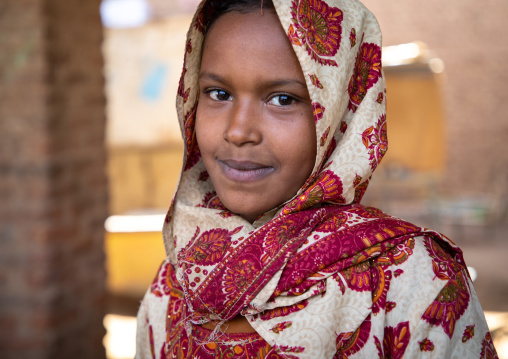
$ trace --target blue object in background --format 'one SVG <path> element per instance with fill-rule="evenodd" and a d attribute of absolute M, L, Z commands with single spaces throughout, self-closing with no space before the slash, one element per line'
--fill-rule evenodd
<path fill-rule="evenodd" d="M 157 101 L 161 95 L 164 85 L 166 81 L 167 73 L 167 67 L 162 64 L 158 64 L 150 68 L 144 79 L 142 83 L 141 90 L 141 94 L 142 98 L 151 101 Z"/>

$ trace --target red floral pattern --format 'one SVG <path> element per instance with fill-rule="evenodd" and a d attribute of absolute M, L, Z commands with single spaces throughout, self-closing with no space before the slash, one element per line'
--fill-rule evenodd
<path fill-rule="evenodd" d="M 206 170 L 202 172 L 201 172 L 199 176 L 198 181 L 202 181 L 204 182 L 208 180 L 209 179 L 209 175 L 207 171 Z"/>
<path fill-rule="evenodd" d="M 409 322 L 399 323 L 395 328 L 389 326 L 384 328 L 384 338 L 381 346 L 381 343 L 377 336 L 374 336 L 375 343 L 378 350 L 379 358 L 385 358 L 398 359 L 402 358 L 407 347 L 409 343 L 411 334 L 409 328 Z"/>
<path fill-rule="evenodd" d="M 218 196 L 215 192 L 208 192 L 203 199 L 201 204 L 197 205 L 197 207 L 208 208 L 222 210 L 227 210 L 227 208 L 223 205 Z"/>
<path fill-rule="evenodd" d="M 320 89 L 322 89 L 324 88 L 320 81 L 319 80 L 317 76 L 318 75 L 313 74 L 309 76 L 313 85 Z"/>
<path fill-rule="evenodd" d="M 376 315 L 382 310 L 386 308 L 386 302 L 388 291 L 390 287 L 390 283 L 392 278 L 392 273 L 390 270 L 384 271 L 381 266 L 371 266 L 372 280 L 372 301 L 373 303 L 371 308 L 374 315 Z"/>
<path fill-rule="evenodd" d="M 462 342 L 465 343 L 474 337 L 474 329 L 475 325 L 468 325 L 464 331 L 462 339 Z"/>
<path fill-rule="evenodd" d="M 321 105 L 321 104 L 317 102 L 313 102 L 312 105 L 313 109 L 313 113 L 314 117 L 316 123 L 323 118 L 325 109 L 325 107 Z"/>
<path fill-rule="evenodd" d="M 284 207 L 283 213 L 287 214 L 305 209 L 324 202 L 337 203 L 344 203 L 345 201 L 341 194 L 342 194 L 342 182 L 332 171 L 324 171 L 319 177 L 314 185 L 311 186 L 301 195 Z"/>
<path fill-rule="evenodd" d="M 355 332 L 340 333 L 337 337 L 336 342 L 337 351 L 334 357 L 336 359 L 346 359 L 352 355 L 360 351 L 364 347 L 368 340 L 370 335 L 371 327 L 371 319 L 370 314 Z"/>
<path fill-rule="evenodd" d="M 370 266 L 369 262 L 362 262 L 355 266 L 349 268 L 343 271 L 343 275 L 349 288 L 355 291 L 359 292 L 370 291 L 372 286 L 371 279 Z"/>
<path fill-rule="evenodd" d="M 254 317 L 258 317 L 263 320 L 268 320 L 279 317 L 284 317 L 296 312 L 297 312 L 303 309 L 308 306 L 308 301 L 304 300 L 294 305 L 290 306 L 279 307 L 272 310 L 268 310 L 263 312 L 258 315 Z"/>
<path fill-rule="evenodd" d="M 348 86 L 348 92 L 350 97 L 350 101 L 348 107 L 352 112 L 356 112 L 358 107 L 366 95 L 368 90 L 376 83 L 381 76 L 381 50 L 378 45 L 371 43 L 363 43 L 357 56 L 355 69 Z"/>
<path fill-rule="evenodd" d="M 184 252 L 182 252 L 180 257 L 183 262 L 204 265 L 211 265 L 221 260 L 228 250 L 231 244 L 231 240 L 232 236 L 240 231 L 242 227 L 238 227 L 232 231 L 229 231 L 225 229 L 216 229 L 207 231 L 201 234 L 192 246 Z M 195 235 L 196 237 L 199 233 L 199 226 Z"/>
<path fill-rule="evenodd" d="M 420 351 L 425 352 L 429 352 L 433 351 L 435 347 L 432 341 L 427 338 L 426 338 L 419 342 L 420 347 Z"/>
<path fill-rule="evenodd" d="M 448 281 L 437 297 L 425 312 L 422 318 L 432 325 L 441 326 L 446 334 L 451 338 L 454 332 L 456 321 L 463 315 L 469 304 L 470 296 L 466 283 L 466 279 L 460 265 L 455 261 L 451 257 L 448 253 L 435 242 L 426 237 L 424 244 L 430 256 L 433 260 L 433 270 L 437 278 Z"/>
<path fill-rule="evenodd" d="M 388 148 L 387 139 L 386 119 L 386 115 L 382 115 L 377 122 L 376 126 L 372 126 L 365 130 L 362 135 L 362 139 L 364 146 L 368 149 L 370 165 L 373 170 L 378 166 L 382 158 L 385 154 Z"/>
<path fill-rule="evenodd" d="M 325 144 L 330 132 L 330 128 L 329 126 L 323 134 L 320 140 L 320 145 L 322 148 Z"/>
<path fill-rule="evenodd" d="M 169 276 L 169 264 L 167 264 L 161 267 L 160 267 L 150 287 L 150 292 L 158 297 L 169 294 L 172 287 L 172 283 Z"/>
<path fill-rule="evenodd" d="M 200 151 L 198 146 L 196 137 L 194 129 L 195 123 L 195 118 L 197 106 L 197 101 L 193 108 L 185 114 L 185 132 L 186 142 L 187 158 L 184 170 L 188 170 L 194 166 L 198 162 L 201 157 Z"/>
<path fill-rule="evenodd" d="M 480 356 L 481 359 L 499 359 L 499 358 L 495 349 L 490 332 L 487 332 L 485 338 L 482 342 L 482 347 L 481 351 Z"/>
<path fill-rule="evenodd" d="M 413 253 L 415 243 L 413 238 L 408 238 L 407 240 L 399 244 L 379 257 L 376 261 L 378 265 L 384 266 L 399 265 L 405 262 Z M 395 276 L 399 276 L 402 270 L 398 269 L 399 272 L 395 273 Z"/>
<path fill-rule="evenodd" d="M 292 326 L 292 322 L 290 321 L 284 321 L 286 322 L 282 322 L 276 325 L 272 328 L 270 330 L 275 333 L 278 334 L 285 330 L 286 329 Z"/>
<path fill-rule="evenodd" d="M 337 54 L 337 52 L 340 46 L 342 29 L 341 24 L 343 19 L 343 15 L 342 11 L 335 7 L 328 6 L 324 1 L 318 0 L 292 0 L 291 12 L 293 22 L 288 31 L 288 37 L 293 44 L 299 46 L 304 46 L 311 58 L 322 65 L 337 66 L 337 62 L 331 58 Z"/>
<path fill-rule="evenodd" d="M 356 44 L 356 29 L 354 28 L 352 28 L 350 33 L 350 37 L 349 37 L 351 48 L 353 48 Z"/>

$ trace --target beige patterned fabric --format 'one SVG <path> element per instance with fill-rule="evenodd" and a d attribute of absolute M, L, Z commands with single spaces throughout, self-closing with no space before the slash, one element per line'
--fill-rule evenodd
<path fill-rule="evenodd" d="M 310 177 L 294 197 L 265 213 L 252 224 L 224 207 L 217 196 L 200 155 L 194 127 L 199 94 L 198 80 L 202 46 L 208 19 L 213 9 L 208 0 L 200 4 L 189 31 L 183 72 L 178 91 L 177 108 L 182 134 L 186 144 L 183 168 L 175 196 L 164 225 L 163 233 L 167 257 L 143 301 L 138 315 L 137 358 L 191 357 L 207 342 L 220 342 L 220 332 L 212 332 L 205 343 L 193 342 L 192 327 L 211 321 L 226 322 L 239 315 L 245 316 L 257 332 L 273 349 L 270 358 L 398 358 L 433 357 L 479 358 L 496 353 L 460 251 L 450 240 L 435 232 L 418 227 L 375 209 L 362 207 L 359 203 L 374 170 L 387 150 L 385 85 L 381 65 L 381 31 L 374 16 L 357 0 L 273 0 L 276 12 L 301 65 L 312 103 L 316 125 L 317 151 L 315 166 Z M 206 357 L 220 357 L 219 348 Z M 188 347 L 184 350 L 179 347 L 184 342 Z"/>

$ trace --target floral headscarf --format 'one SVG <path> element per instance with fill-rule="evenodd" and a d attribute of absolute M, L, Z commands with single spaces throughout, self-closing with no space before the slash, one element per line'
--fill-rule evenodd
<path fill-rule="evenodd" d="M 317 138 L 317 156 L 312 174 L 295 196 L 264 214 L 252 224 L 225 208 L 216 194 L 200 155 L 195 133 L 195 118 L 199 93 L 198 80 L 204 34 L 214 10 L 209 1 L 205 0 L 199 6 L 188 34 L 183 71 L 178 90 L 177 110 L 185 146 L 185 152 L 181 177 L 163 229 L 166 252 L 185 294 L 184 323 L 190 333 L 190 326 L 213 321 L 226 322 L 240 314 L 245 316 L 257 332 L 285 358 L 331 358 L 337 351 L 347 356 L 368 347 L 368 352 L 402 350 L 402 355 L 409 342 L 409 333 L 418 329 L 409 321 L 385 329 L 385 341 L 375 342 L 370 335 L 383 329 L 373 322 L 373 315 L 380 319 L 395 307 L 387 295 L 392 278 L 411 271 L 410 267 L 395 269 L 390 266 L 406 266 L 411 255 L 414 261 L 427 261 L 429 265 L 412 274 L 411 284 L 417 277 L 424 281 L 438 277 L 443 281 L 430 281 L 421 295 L 430 300 L 412 302 L 411 313 L 416 324 L 422 319 L 434 326 L 442 327 L 446 336 L 452 337 L 456 323 L 468 306 L 470 295 L 466 285 L 467 275 L 460 250 L 451 242 L 442 236 L 359 204 L 373 172 L 387 150 L 385 86 L 381 65 L 381 32 L 375 17 L 357 0 L 273 0 L 274 7 L 303 70 L 313 107 Z M 451 308 L 445 300 L 432 302 L 444 287 L 446 279 L 460 302 Z M 217 339 L 219 324 L 209 340 Z M 416 237 L 425 238 L 424 243 L 415 241 Z M 454 313 L 438 317 L 435 313 Z"/>
<path fill-rule="evenodd" d="M 227 229 L 233 238 L 245 237 L 278 216 L 290 214 L 321 204 L 329 203 L 345 205 L 359 202 L 374 170 L 387 150 L 385 103 L 385 86 L 381 66 L 381 32 L 374 16 L 357 0 L 324 1 L 320 0 L 295 0 L 291 1 L 273 0 L 274 5 L 282 25 L 286 31 L 302 67 L 313 106 L 317 137 L 317 156 L 314 169 L 309 179 L 291 200 L 268 212 L 252 225 L 227 210 L 216 195 L 201 158 L 195 134 L 195 117 L 199 92 L 198 80 L 202 46 L 206 29 L 206 20 L 210 15 L 205 0 L 200 4 L 188 34 L 184 66 L 178 90 L 177 109 L 180 125 L 185 142 L 184 166 L 173 202 L 168 214 L 164 228 L 166 251 L 172 262 L 176 264 L 176 254 L 190 242 L 199 226 L 201 233 L 216 228 Z"/>

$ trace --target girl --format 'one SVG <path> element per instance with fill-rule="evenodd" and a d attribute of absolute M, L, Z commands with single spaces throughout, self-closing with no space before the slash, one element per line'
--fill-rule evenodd
<path fill-rule="evenodd" d="M 359 204 L 373 172 L 387 150 L 384 82 L 381 67 L 381 32 L 373 15 L 357 0 L 267 0 L 206 1 L 200 4 L 189 32 L 177 107 L 186 149 L 180 181 L 163 229 L 167 256 L 142 303 L 138 315 L 137 358 L 382 358 L 449 357 L 476 358 L 497 356 L 459 248 L 443 236 Z"/>

